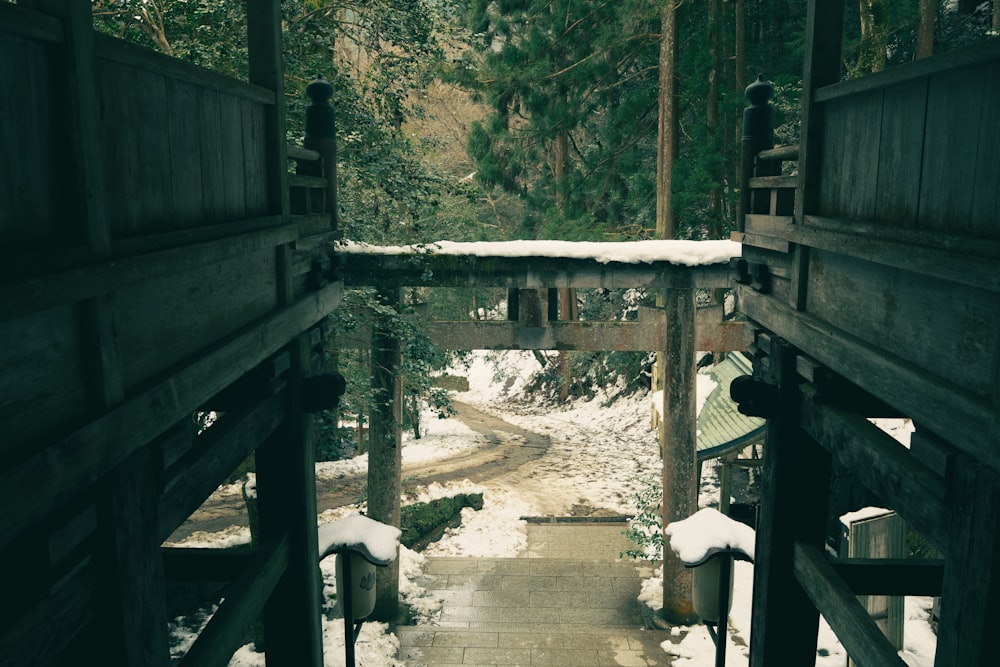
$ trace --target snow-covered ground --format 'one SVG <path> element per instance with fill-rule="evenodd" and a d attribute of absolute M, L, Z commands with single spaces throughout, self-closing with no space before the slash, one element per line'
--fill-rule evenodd
<path fill-rule="evenodd" d="M 635 396 L 606 405 L 606 396 L 558 407 L 539 407 L 523 402 L 519 391 L 537 364 L 530 353 L 506 352 L 502 365 L 507 381 L 496 382 L 489 354 L 477 354 L 467 372 L 471 389 L 455 397 L 522 428 L 550 436 L 552 444 L 547 453 L 535 462 L 526 474 L 503 476 L 481 485 L 464 482 L 414 489 L 404 502 L 417 502 L 462 492 L 482 492 L 485 500 L 483 510 L 464 509 L 461 528 L 450 530 L 421 554 L 401 548 L 401 594 L 418 619 L 432 623 L 444 602 L 429 595 L 416 583 L 426 556 L 515 557 L 526 548 L 526 516 L 564 514 L 577 505 L 634 515 L 634 498 L 642 489 L 643 482 L 659 475 L 660 463 L 655 433 L 650 430 L 650 395 Z M 458 451 L 482 445 L 482 438 L 455 420 L 440 420 L 427 416 L 423 439 L 404 439 L 404 462 L 428 461 L 453 455 Z M 753 569 L 750 563 L 736 563 L 731 626 L 733 637 L 726 665 L 747 666 Z M 906 598 L 906 647 L 902 655 L 909 666 L 932 666 L 936 640 L 927 622 L 931 598 Z M 676 630 L 663 647 L 676 667 L 713 667 L 715 646 L 703 625 Z M 366 623 L 356 645 L 357 665 L 367 667 L 402 667 L 394 657 L 399 643 L 383 623 Z M 829 627 L 821 621 L 816 664 L 820 667 L 844 667 L 847 657 Z M 336 618 L 323 621 L 326 666 L 344 665 L 343 621 Z M 367 461 L 365 456 L 347 461 L 321 464 L 317 474 L 328 479 L 364 471 Z M 656 610 L 662 605 L 662 581 L 653 579 L 645 581 L 640 599 Z M 230 663 L 230 667 L 264 666 L 264 655 L 253 652 L 252 645 L 241 648 Z M 699 503 L 703 507 L 718 503 L 718 486 L 703 481 Z M 248 535 L 201 536 L 197 535 L 197 545 L 248 540 Z M 354 506 L 323 512 L 319 522 L 330 522 L 364 507 Z M 322 562 L 327 593 L 335 592 L 333 558 Z M 179 625 L 175 635 L 177 653 L 182 653 L 194 638 Z M 705 375 L 699 383 L 699 408 L 715 384 Z"/>

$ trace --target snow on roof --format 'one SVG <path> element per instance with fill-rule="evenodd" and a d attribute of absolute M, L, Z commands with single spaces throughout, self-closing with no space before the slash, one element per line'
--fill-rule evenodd
<path fill-rule="evenodd" d="M 401 532 L 398 528 L 392 527 L 362 515 L 354 513 L 336 521 L 321 525 L 318 530 L 319 556 L 321 560 L 332 553 L 350 550 L 358 552 L 370 562 L 376 565 L 386 565 L 396 558 Z"/>
<path fill-rule="evenodd" d="M 885 508 L 871 506 L 861 508 L 855 511 L 846 513 L 839 517 L 841 523 L 845 526 L 849 526 L 855 522 L 863 521 L 887 515 L 892 514 L 893 510 Z"/>
<path fill-rule="evenodd" d="M 463 242 L 441 241 L 424 245 L 394 246 L 377 246 L 351 241 L 340 241 L 339 250 L 349 254 L 376 254 L 389 255 L 424 254 L 522 258 L 533 257 L 591 259 L 604 264 L 615 262 L 632 264 L 662 262 L 688 266 L 697 266 L 727 263 L 731 258 L 741 256 L 742 244 L 727 240 L 694 241 L 690 240 L 653 240 L 622 242 L 576 242 L 552 240 L 519 240 L 500 242 Z"/>
<path fill-rule="evenodd" d="M 699 564 L 715 553 L 725 550 L 741 551 L 747 555 L 750 559 L 754 559 L 755 531 L 747 525 L 734 520 L 712 508 L 704 508 L 684 520 L 669 523 L 665 531 L 670 547 L 687 567 Z"/>

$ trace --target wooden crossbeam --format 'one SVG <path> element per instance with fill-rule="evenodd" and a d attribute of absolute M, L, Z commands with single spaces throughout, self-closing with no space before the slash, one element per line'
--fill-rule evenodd
<path fill-rule="evenodd" d="M 857 600 L 854 593 L 840 578 L 819 549 L 796 542 L 793 562 L 795 576 L 813 603 L 829 624 L 851 657 L 860 665 L 884 667 L 905 667 L 906 663 L 898 656 L 896 650 Z"/>

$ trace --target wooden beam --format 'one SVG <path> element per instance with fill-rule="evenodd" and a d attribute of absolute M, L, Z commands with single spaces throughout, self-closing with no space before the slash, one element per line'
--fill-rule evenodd
<path fill-rule="evenodd" d="M 63 503 L 72 502 L 83 489 L 105 475 L 135 451 L 190 414 L 209 398 L 271 355 L 292 338 L 321 320 L 336 308 L 340 300 L 342 285 L 335 282 L 276 312 L 234 338 L 205 353 L 169 377 L 120 405 L 34 456 L 0 474 L 0 506 L 12 509 L 0 515 L 0 548 L 17 538 L 21 531 Z"/>
<path fill-rule="evenodd" d="M 489 257 L 427 254 L 387 255 L 341 252 L 339 256 L 347 286 L 369 286 L 392 283 L 402 286 L 534 288 L 617 288 L 646 287 L 652 289 L 690 285 L 696 288 L 730 287 L 731 279 L 728 263 L 700 266 L 683 266 L 664 262 L 635 264 L 616 262 L 601 263 L 593 259 L 536 257 Z"/>
<path fill-rule="evenodd" d="M 831 455 L 854 474 L 872 493 L 881 498 L 939 550 L 946 554 L 947 509 L 945 503 L 945 484 L 943 476 L 947 471 L 934 472 L 915 459 L 905 447 L 862 417 L 803 399 L 801 411 L 803 430 L 830 451 Z"/>
<path fill-rule="evenodd" d="M 227 663 L 242 643 L 250 623 L 259 616 L 271 592 L 287 568 L 289 553 L 288 537 L 264 543 L 246 566 L 245 570 L 225 591 L 224 600 L 182 660 L 181 667 L 213 667 Z"/>
<path fill-rule="evenodd" d="M 976 248 L 976 254 L 970 252 L 967 239 L 963 248 L 946 248 L 939 237 L 934 238 L 935 247 L 914 242 L 912 238 L 893 238 L 885 232 L 870 234 L 870 223 L 807 216 L 804 225 L 796 225 L 789 231 L 789 238 L 796 243 L 912 272 L 918 277 L 924 275 L 995 292 L 1000 290 L 1000 275 L 996 270 L 1000 247 L 992 247 L 988 239 Z M 917 227 L 917 220 L 910 225 L 902 224 L 899 228 Z M 865 237 L 863 244 L 857 240 L 861 234 Z M 988 254 L 992 249 L 998 253 L 992 255 Z"/>
<path fill-rule="evenodd" d="M 285 393 L 270 398 L 243 414 L 228 413 L 204 433 L 195 439 L 195 445 L 177 464 L 168 469 L 163 492 L 159 499 L 158 521 L 160 540 L 166 540 L 181 523 L 204 502 L 218 486 L 219 481 L 228 475 L 280 426 L 285 417 Z"/>
<path fill-rule="evenodd" d="M 12 35 L 25 39 L 56 43 L 61 43 L 65 40 L 63 25 L 57 18 L 8 3 L 0 3 L 0 32 Z"/>
<path fill-rule="evenodd" d="M 123 258 L 116 244 L 114 251 L 117 259 L 95 263 L 84 267 L 15 282 L 0 295 L 0 321 L 11 319 L 59 305 L 96 297 L 122 287 L 216 263 L 268 247 L 290 242 L 297 238 L 297 227 L 293 225 L 275 226 L 278 220 L 275 216 L 224 226 L 226 230 L 234 234 L 181 247 L 174 246 L 152 253 Z M 171 243 L 182 239 L 170 233 Z"/>
<path fill-rule="evenodd" d="M 836 559 L 829 561 L 830 565 L 854 595 L 931 596 L 940 596 L 942 591 L 945 561 L 941 559 L 918 560 L 914 559 Z"/>
<path fill-rule="evenodd" d="M 797 580 L 834 631 L 849 655 L 858 665 L 869 667 L 905 667 L 906 663 L 898 656 L 896 650 L 858 601 L 854 594 L 838 576 L 819 548 L 796 542 L 794 556 L 794 573 Z"/>
<path fill-rule="evenodd" d="M 956 667 L 991 664 L 996 652 L 996 630 L 1000 617 L 997 601 L 1000 596 L 1000 570 L 996 567 L 1000 559 L 1000 475 L 967 456 L 960 456 L 949 482 L 949 496 L 952 512 L 948 519 L 948 553 L 945 568 L 935 667 Z"/>
<path fill-rule="evenodd" d="M 419 323 L 419 327 L 442 349 L 531 350 L 640 351 L 654 351 L 662 349 L 665 342 L 664 323 L 660 321 L 606 322 L 582 321 L 566 321 L 550 322 L 544 327 L 523 328 L 511 321 L 463 321 L 459 322 L 429 321 Z M 699 313 L 695 336 L 696 350 L 729 351 L 743 351 L 752 343 L 752 331 L 746 322 L 710 320 Z M 336 343 L 339 349 L 368 349 L 370 345 L 370 327 L 363 325 L 346 335 L 338 336 Z"/>
<path fill-rule="evenodd" d="M 169 581 L 229 582 L 241 577 L 252 560 L 253 552 L 249 547 L 225 548 L 162 547 L 161 552 L 165 577 Z"/>
<path fill-rule="evenodd" d="M 264 608 L 264 633 L 269 664 L 290 667 L 323 667 L 323 640 L 320 620 L 322 583 L 319 566 L 315 465 L 310 416 L 302 410 L 302 380 L 309 370 L 310 335 L 298 336 L 290 345 L 291 366 L 286 394 L 285 423 L 256 451 L 257 501 L 260 531 L 259 540 L 265 542 L 287 533 L 289 541 L 288 565 Z"/>
<path fill-rule="evenodd" d="M 767 422 L 761 487 L 764 491 L 757 533 L 752 619 L 751 667 L 770 667 L 781 664 L 809 665 L 814 663 L 819 620 L 819 615 L 803 588 L 788 577 L 794 562 L 795 543 L 801 541 L 819 548 L 825 541 L 831 461 L 826 451 L 801 430 L 799 419 L 800 396 L 795 365 L 796 351 L 784 339 L 760 335 L 757 343 L 766 356 L 768 381 L 776 387 L 776 406 Z M 755 363 L 755 373 L 763 370 L 758 359 Z M 767 397 L 762 388 L 761 401 Z"/>
<path fill-rule="evenodd" d="M 792 311 L 788 306 L 741 286 L 737 286 L 737 297 L 741 312 L 765 329 L 779 332 L 793 344 L 807 352 L 820 363 L 888 403 L 938 435 L 946 435 L 949 442 L 1000 471 L 1000 449 L 993 447 L 983 434 L 995 433 L 996 410 L 962 388 L 947 383 L 911 365 L 889 352 L 878 349 L 806 313 Z"/>
<path fill-rule="evenodd" d="M 268 212 L 280 215 L 285 222 L 289 216 L 289 198 L 285 122 L 286 109 L 284 103 L 282 47 L 282 20 L 280 0 L 261 0 L 246 4 L 248 57 L 250 83 L 265 89 L 273 95 L 273 100 L 265 109 L 265 134 L 263 138 L 267 163 L 265 187 L 267 191 Z"/>

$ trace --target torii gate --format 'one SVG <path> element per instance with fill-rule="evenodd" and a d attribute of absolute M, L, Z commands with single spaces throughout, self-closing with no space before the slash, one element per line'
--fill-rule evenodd
<path fill-rule="evenodd" d="M 664 423 L 660 432 L 663 469 L 664 524 L 683 519 L 697 510 L 695 351 L 744 351 L 752 341 L 752 331 L 741 321 L 724 319 L 724 307 L 695 308 L 695 290 L 729 287 L 732 279 L 731 259 L 740 255 L 740 245 L 729 241 L 648 241 L 613 243 L 581 243 L 546 241 L 515 241 L 494 243 L 441 243 L 428 246 L 384 247 L 347 244 L 337 250 L 345 286 L 375 286 L 384 305 L 398 307 L 404 286 L 507 288 L 515 296 L 506 321 L 424 322 L 424 328 L 435 343 L 446 349 L 637 351 L 662 351 L 666 371 L 662 377 Z M 343 349 L 372 347 L 373 386 L 381 399 L 372 413 L 369 435 L 369 515 L 385 523 L 399 526 L 401 479 L 401 345 L 376 322 L 370 330 L 338 343 Z M 641 288 L 665 291 L 664 309 L 632 322 L 563 321 L 553 317 L 548 305 L 548 288 Z M 674 622 L 689 622 L 695 618 L 691 597 L 691 575 L 670 550 L 664 550 L 664 618 Z M 398 559 L 378 581 L 375 618 L 390 619 L 398 612 Z"/>

